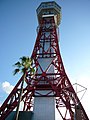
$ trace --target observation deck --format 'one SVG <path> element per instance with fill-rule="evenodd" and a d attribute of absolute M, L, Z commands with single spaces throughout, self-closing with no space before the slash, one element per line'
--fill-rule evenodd
<path fill-rule="evenodd" d="M 37 13 L 38 21 L 40 25 L 40 21 L 41 21 L 43 17 L 47 17 L 54 16 L 55 18 L 55 22 L 57 26 L 60 24 L 61 18 L 61 8 L 55 1 L 52 1 L 48 2 L 42 2 L 39 6 L 36 11 Z"/>

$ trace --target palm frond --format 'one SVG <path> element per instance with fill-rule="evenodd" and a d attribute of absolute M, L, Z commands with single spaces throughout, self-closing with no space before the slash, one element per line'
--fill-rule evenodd
<path fill-rule="evenodd" d="M 27 57 L 24 56 L 19 59 L 23 62 L 26 62 Z"/>
<path fill-rule="evenodd" d="M 28 68 L 28 73 L 29 71 L 32 75 L 33 74 L 35 73 L 35 69 L 34 68 L 30 68 L 29 70 Z"/>
<path fill-rule="evenodd" d="M 19 71 L 20 73 L 20 69 L 15 69 L 13 73 L 13 75 L 16 75 Z"/>
<path fill-rule="evenodd" d="M 35 71 L 35 69 L 33 68 L 31 68 L 31 72 L 34 73 Z"/>
<path fill-rule="evenodd" d="M 21 71 L 21 73 L 25 73 L 26 69 L 27 68 L 22 68 Z"/>
<path fill-rule="evenodd" d="M 14 64 L 14 66 L 21 67 L 21 64 L 18 60 L 18 62 Z"/>
<path fill-rule="evenodd" d="M 20 63 L 19 61 L 13 65 L 16 67 L 17 67 L 14 71 L 14 75 L 18 73 L 18 72 L 25 73 L 25 71 L 31 72 L 33 75 L 35 71 L 33 67 L 32 69 L 32 62 L 31 58 L 23 56 L 23 57 L 20 58 Z"/>

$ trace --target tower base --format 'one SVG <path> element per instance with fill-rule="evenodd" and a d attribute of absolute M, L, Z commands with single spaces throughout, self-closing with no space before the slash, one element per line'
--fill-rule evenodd
<path fill-rule="evenodd" d="M 19 116 L 18 120 L 31 120 L 32 118 L 33 112 L 29 111 L 21 111 L 19 112 Z M 11 112 L 11 114 L 4 120 L 14 120 L 15 118 L 16 111 L 15 111 Z"/>
<path fill-rule="evenodd" d="M 55 98 L 53 97 L 35 97 L 34 102 L 34 108 L 33 113 L 34 113 L 32 117 L 32 120 L 55 120 Z"/>

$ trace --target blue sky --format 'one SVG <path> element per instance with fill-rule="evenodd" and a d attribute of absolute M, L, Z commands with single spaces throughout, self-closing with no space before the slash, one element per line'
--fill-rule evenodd
<path fill-rule="evenodd" d="M 0 104 L 5 100 L 8 95 L 6 91 L 9 93 L 10 89 L 16 84 L 20 76 L 13 76 L 12 70 L 13 71 L 14 69 L 13 64 L 18 61 L 18 59 L 22 56 L 31 56 L 36 38 L 37 35 L 36 30 L 38 24 L 36 12 L 36 8 L 38 7 L 40 3 L 48 0 L 0 0 L 0 62 L 0 92 Z M 61 55 L 62 57 L 66 72 L 72 83 L 75 83 L 76 81 L 86 87 L 87 87 L 87 91 L 83 98 L 81 102 L 82 102 L 89 117 L 90 117 L 89 112 L 90 114 L 90 108 L 88 108 L 88 104 L 90 99 L 89 89 L 90 90 L 89 86 L 90 82 L 90 0 L 55 0 L 62 8 L 62 18 L 61 23 L 59 27 L 60 37 L 60 43 L 59 41 Z"/>

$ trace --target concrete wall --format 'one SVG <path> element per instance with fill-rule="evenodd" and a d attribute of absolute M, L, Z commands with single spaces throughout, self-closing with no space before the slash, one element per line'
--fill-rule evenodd
<path fill-rule="evenodd" d="M 32 119 L 33 120 L 55 120 L 55 98 L 53 97 L 35 97 L 34 104 L 34 109 L 33 114 L 34 112 Z"/>

